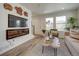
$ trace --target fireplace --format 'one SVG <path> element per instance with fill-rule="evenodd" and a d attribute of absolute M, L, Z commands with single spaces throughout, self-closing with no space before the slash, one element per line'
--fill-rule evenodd
<path fill-rule="evenodd" d="M 18 37 L 29 34 L 29 28 L 25 28 L 27 29 L 7 29 L 6 32 L 6 40 L 7 40 Z"/>

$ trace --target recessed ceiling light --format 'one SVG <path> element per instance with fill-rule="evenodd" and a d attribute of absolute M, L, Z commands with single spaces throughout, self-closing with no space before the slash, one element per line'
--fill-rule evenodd
<path fill-rule="evenodd" d="M 63 8 L 62 8 L 63 10 L 65 9 Z"/>

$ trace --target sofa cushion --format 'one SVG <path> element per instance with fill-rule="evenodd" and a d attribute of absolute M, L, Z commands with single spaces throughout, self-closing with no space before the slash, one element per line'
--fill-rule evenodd
<path fill-rule="evenodd" d="M 77 39 L 79 39 L 79 32 L 77 32 L 73 30 L 71 31 L 70 32 L 70 37 Z"/>

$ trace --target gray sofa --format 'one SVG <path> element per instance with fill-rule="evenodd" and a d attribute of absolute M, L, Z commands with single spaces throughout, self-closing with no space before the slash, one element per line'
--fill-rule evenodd
<path fill-rule="evenodd" d="M 65 42 L 71 54 L 71 55 L 75 56 L 79 56 L 79 40 L 73 38 L 69 36 L 65 36 Z"/>

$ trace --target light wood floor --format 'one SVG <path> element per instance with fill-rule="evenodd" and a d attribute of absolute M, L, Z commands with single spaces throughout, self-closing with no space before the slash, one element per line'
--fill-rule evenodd
<path fill-rule="evenodd" d="M 21 56 L 54 56 L 54 51 L 52 47 L 47 48 L 49 47 L 45 47 L 44 53 L 42 55 L 42 47 L 41 42 L 42 42 L 41 38 L 38 38 L 39 41 L 36 46 L 35 44 L 35 48 L 34 46 L 33 48 L 28 50 L 29 51 L 25 51 L 18 55 Z M 57 56 L 71 56 L 64 42 L 64 40 L 60 39 L 60 41 L 61 47 L 57 49 Z"/>

